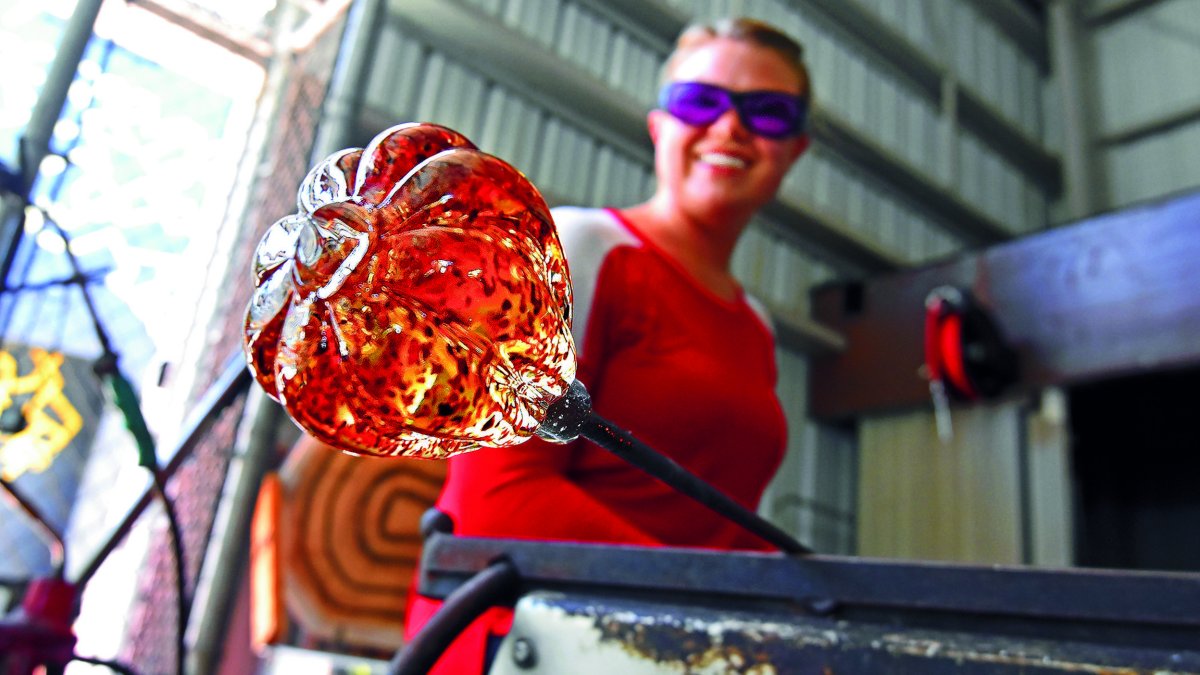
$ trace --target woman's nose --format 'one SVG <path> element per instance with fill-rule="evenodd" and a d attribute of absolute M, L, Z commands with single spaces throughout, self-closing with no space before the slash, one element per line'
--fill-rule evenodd
<path fill-rule="evenodd" d="M 744 125 L 736 110 L 732 106 L 710 125 L 710 130 L 724 134 L 731 138 L 740 139 L 748 138 L 753 135 Z"/>

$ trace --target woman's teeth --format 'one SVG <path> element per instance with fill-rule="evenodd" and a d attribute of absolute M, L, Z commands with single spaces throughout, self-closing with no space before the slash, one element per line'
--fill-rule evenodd
<path fill-rule="evenodd" d="M 741 169 L 746 168 L 746 162 L 739 158 L 721 153 L 711 152 L 706 153 L 702 153 L 700 157 L 701 161 L 708 164 L 723 167 Z"/>

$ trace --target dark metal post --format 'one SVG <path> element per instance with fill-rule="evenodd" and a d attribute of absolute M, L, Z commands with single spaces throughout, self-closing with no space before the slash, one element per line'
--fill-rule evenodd
<path fill-rule="evenodd" d="M 18 170 L 21 177 L 21 193 L 16 201 L 5 201 L 0 221 L 8 230 L 0 244 L 3 248 L 0 258 L 0 282 L 6 282 L 23 232 L 20 215 L 27 203 L 41 163 L 49 152 L 49 143 L 84 52 L 91 36 L 103 0 L 79 0 L 65 30 L 24 134 L 20 140 Z"/>

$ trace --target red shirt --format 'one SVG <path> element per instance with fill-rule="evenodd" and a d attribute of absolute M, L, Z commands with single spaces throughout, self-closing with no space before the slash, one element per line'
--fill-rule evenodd
<path fill-rule="evenodd" d="M 580 352 L 578 379 L 588 387 L 596 413 L 621 427 L 753 511 L 782 459 L 786 440 L 786 420 L 775 393 L 776 376 L 774 338 L 762 314 L 742 296 L 726 302 L 697 283 L 683 268 L 612 210 L 561 208 L 553 211 L 570 267 L 575 296 L 574 333 Z M 451 459 L 447 481 L 437 505 L 455 521 L 455 533 L 462 535 L 735 549 L 768 549 L 766 542 L 586 440 L 561 446 L 534 439 L 514 448 L 481 450 Z M 507 631 L 507 615 L 494 612 L 486 623 Z M 459 639 L 452 651 L 482 655 L 482 647 L 464 649 Z M 481 660 L 471 665 L 443 672 L 480 672 Z M 426 618 L 409 615 L 409 634 Z M 431 607 L 415 607 L 415 614 L 427 616 Z"/>

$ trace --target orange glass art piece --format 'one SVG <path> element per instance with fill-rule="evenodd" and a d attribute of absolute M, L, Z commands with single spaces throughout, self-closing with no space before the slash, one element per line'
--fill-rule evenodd
<path fill-rule="evenodd" d="M 404 124 L 382 132 L 366 148 L 336 152 L 311 171 L 298 190 L 298 212 L 275 222 L 259 243 L 254 264 L 255 289 L 245 320 L 245 347 L 251 370 L 264 389 L 282 403 L 294 421 L 320 441 L 353 453 L 387 456 L 445 457 L 485 446 L 514 445 L 533 435 L 546 415 L 546 407 L 564 394 L 575 376 L 576 360 L 570 332 L 571 291 L 566 263 L 546 203 L 533 185 L 511 165 L 479 150 L 460 133 L 432 124 Z"/>

